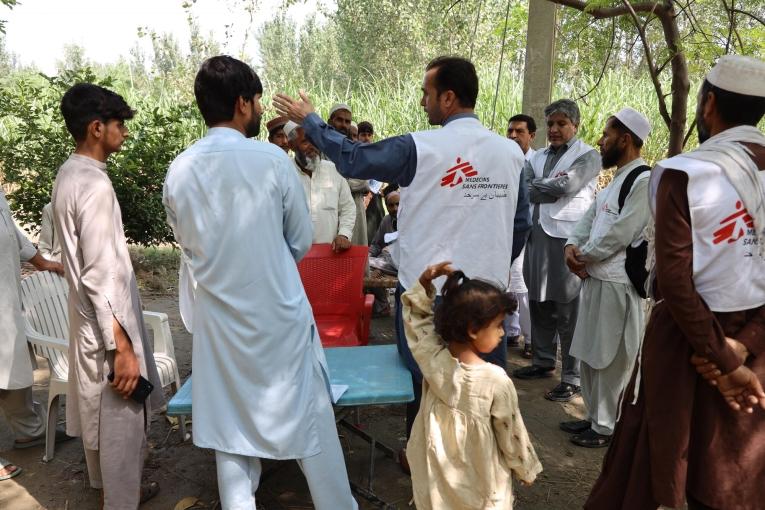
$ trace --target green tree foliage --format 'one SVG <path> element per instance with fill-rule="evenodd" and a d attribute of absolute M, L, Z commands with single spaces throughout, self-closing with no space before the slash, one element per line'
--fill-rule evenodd
<path fill-rule="evenodd" d="M 143 96 L 137 91 L 121 90 L 120 84 L 110 77 L 99 77 L 89 68 L 64 71 L 60 76 L 51 78 L 40 75 L 19 76 L 12 84 L 0 88 L 0 161 L 5 184 L 10 190 L 8 198 L 17 220 L 24 225 L 39 225 L 43 206 L 49 201 L 57 169 L 74 149 L 74 142 L 66 130 L 59 108 L 62 95 L 75 82 L 90 82 L 121 91 L 130 105 L 138 111 L 136 117 L 128 123 L 131 135 L 120 152 L 110 158 L 108 170 L 121 206 L 126 235 L 132 243 L 153 244 L 172 241 L 172 235 L 167 226 L 161 201 L 162 184 L 168 167 L 173 158 L 205 130 L 193 103 L 169 102 L 161 105 L 156 98 Z"/>

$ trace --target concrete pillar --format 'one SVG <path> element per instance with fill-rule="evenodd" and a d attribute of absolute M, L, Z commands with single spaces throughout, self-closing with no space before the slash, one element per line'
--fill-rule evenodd
<path fill-rule="evenodd" d="M 530 115 L 534 118 L 537 124 L 537 134 L 533 147 L 538 148 L 546 146 L 546 130 L 544 121 L 543 110 L 551 101 L 553 81 L 553 71 L 555 56 L 555 39 L 556 17 L 558 5 L 546 0 L 529 0 L 529 8 L 522 105 L 523 113 Z"/>

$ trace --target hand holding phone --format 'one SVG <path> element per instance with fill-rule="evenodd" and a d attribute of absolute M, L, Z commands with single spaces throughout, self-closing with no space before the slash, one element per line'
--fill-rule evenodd
<path fill-rule="evenodd" d="M 128 396 L 135 401 L 142 404 L 146 400 L 153 390 L 154 388 L 153 384 L 142 376 L 139 375 L 137 382 L 133 391 Z M 111 384 L 115 376 L 113 371 L 106 377 Z"/>

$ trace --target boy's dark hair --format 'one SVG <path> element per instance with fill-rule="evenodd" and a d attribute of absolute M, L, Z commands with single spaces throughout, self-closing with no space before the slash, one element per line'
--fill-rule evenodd
<path fill-rule="evenodd" d="M 251 101 L 256 94 L 262 94 L 263 88 L 259 77 L 251 67 L 242 61 L 226 55 L 220 55 L 208 59 L 202 63 L 195 79 L 194 91 L 198 107 L 205 122 L 208 127 L 233 120 L 236 101 L 241 97 L 246 101 Z"/>
<path fill-rule="evenodd" d="M 706 98 L 709 92 L 713 93 L 716 100 L 717 110 L 722 120 L 727 123 L 733 125 L 746 125 L 757 126 L 759 122 L 765 114 L 765 98 L 761 97 L 739 94 L 722 89 L 705 80 L 701 87 L 702 104 L 706 102 Z"/>
<path fill-rule="evenodd" d="M 517 307 L 517 301 L 509 294 L 504 292 L 494 284 L 478 279 L 469 279 L 463 272 L 458 270 L 450 274 L 442 288 L 442 302 L 436 307 L 434 319 L 436 332 L 448 343 L 453 342 L 469 342 L 470 338 L 469 333 L 477 331 L 487 326 L 497 317 L 514 311 Z"/>
<path fill-rule="evenodd" d="M 467 108 L 475 108 L 479 87 L 478 77 L 474 65 L 468 60 L 460 57 L 446 56 L 440 56 L 429 62 L 426 67 L 426 71 L 436 69 L 434 84 L 439 96 L 443 93 L 449 90 L 453 91 L 459 101 L 461 106 Z"/>
<path fill-rule="evenodd" d="M 535 121 L 531 116 L 524 114 L 518 114 L 511 117 L 508 122 L 508 126 L 512 122 L 525 122 L 529 133 L 535 133 L 537 129 Z"/>
<path fill-rule="evenodd" d="M 633 146 L 637 148 L 641 148 L 645 142 L 640 138 L 637 135 L 615 116 L 611 116 L 609 119 L 613 128 L 623 134 L 629 134 L 632 140 Z"/>
<path fill-rule="evenodd" d="M 373 125 L 368 121 L 363 121 L 358 123 L 358 132 L 359 134 L 364 133 L 374 134 L 374 132 Z"/>
<path fill-rule="evenodd" d="M 132 119 L 135 113 L 120 95 L 103 87 L 88 83 L 77 83 L 67 90 L 61 100 L 60 109 L 68 131 L 77 142 L 84 141 L 88 125 L 95 120 L 99 120 L 105 123 L 110 120 L 118 120 L 122 121 Z"/>

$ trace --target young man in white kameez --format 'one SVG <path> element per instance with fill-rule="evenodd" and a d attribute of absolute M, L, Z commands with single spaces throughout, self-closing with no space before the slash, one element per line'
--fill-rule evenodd
<path fill-rule="evenodd" d="M 68 130 L 76 142 L 76 150 L 59 168 L 52 195 L 54 226 L 59 235 L 66 278 L 69 284 L 69 382 L 66 408 L 67 434 L 82 437 L 91 488 L 103 489 L 103 510 L 135 510 L 139 504 L 157 493 L 158 484 L 141 485 L 149 413 L 163 404 L 164 400 L 149 338 L 143 321 L 142 306 L 123 228 L 121 211 L 107 170 L 106 161 L 111 154 L 120 150 L 128 134 L 124 121 L 133 117 L 133 112 L 120 95 L 96 85 L 81 83 L 70 88 L 62 98 L 61 109 Z M 141 403 L 130 398 L 141 377 L 148 379 L 155 387 L 148 398 Z"/>
<path fill-rule="evenodd" d="M 63 267 L 59 263 L 46 260 L 15 224 L 3 192 L 0 188 L 0 274 L 0 415 L 4 416 L 13 433 L 15 448 L 25 448 L 44 444 L 46 421 L 44 408 L 32 399 L 33 372 L 24 327 L 22 312 L 20 285 L 20 261 L 30 262 L 39 270 L 49 270 L 63 275 Z M 14 477 L 21 473 L 21 468 L 0 457 L 0 481 Z M 57 436 L 57 440 L 67 439 L 62 430 Z"/>
<path fill-rule="evenodd" d="M 312 245 L 312 225 L 305 197 L 293 163 L 278 146 L 248 139 L 257 135 L 260 127 L 262 82 L 247 64 L 225 55 L 205 60 L 195 79 L 195 94 L 200 111 L 209 129 L 206 135 L 174 160 L 166 177 L 163 200 L 171 226 L 185 258 L 182 277 L 196 281 L 192 303 L 181 303 L 183 309 L 194 311 L 186 320 L 193 332 L 193 395 L 194 444 L 215 450 L 220 498 L 224 510 L 255 510 L 255 495 L 261 473 L 261 459 L 297 459 L 305 475 L 317 510 L 349 510 L 358 508 L 351 494 L 330 400 L 326 361 L 296 264 Z"/>
<path fill-rule="evenodd" d="M 603 168 L 616 167 L 613 179 L 597 196 L 595 201 L 575 227 L 566 244 L 565 258 L 570 271 L 583 279 L 577 321 L 570 354 L 581 361 L 581 390 L 587 413 L 587 419 L 560 423 L 562 430 L 574 434 L 570 441 L 579 446 L 593 448 L 608 446 L 615 427 L 619 397 L 627 383 L 636 359 L 643 330 L 644 315 L 642 298 L 626 272 L 627 248 L 639 240 L 650 218 L 647 188 L 650 168 L 641 157 L 641 148 L 650 131 L 650 124 L 643 115 L 631 108 L 624 108 L 608 119 L 599 143 Z"/>

